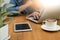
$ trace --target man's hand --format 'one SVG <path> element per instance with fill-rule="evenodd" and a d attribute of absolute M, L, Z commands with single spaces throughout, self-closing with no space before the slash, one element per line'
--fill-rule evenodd
<path fill-rule="evenodd" d="M 19 7 L 19 12 L 22 12 L 24 10 L 32 4 L 32 2 L 33 1 L 29 0 L 27 2 Z"/>
<path fill-rule="evenodd" d="M 34 19 L 39 19 L 41 15 L 42 14 L 38 12 L 34 12 L 31 14 L 27 16 L 30 17 L 34 17 Z"/>

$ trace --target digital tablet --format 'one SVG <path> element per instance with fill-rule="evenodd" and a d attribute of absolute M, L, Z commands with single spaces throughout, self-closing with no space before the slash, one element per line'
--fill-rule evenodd
<path fill-rule="evenodd" d="M 32 30 L 32 29 L 29 23 L 15 23 L 14 26 L 14 31 L 17 32 L 24 31 L 28 31 Z"/>

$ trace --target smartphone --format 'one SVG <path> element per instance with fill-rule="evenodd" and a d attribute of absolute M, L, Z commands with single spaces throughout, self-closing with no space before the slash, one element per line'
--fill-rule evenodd
<path fill-rule="evenodd" d="M 14 26 L 14 31 L 16 32 L 25 31 L 29 31 L 33 29 L 31 28 L 30 24 L 25 22 L 26 23 L 15 23 Z"/>

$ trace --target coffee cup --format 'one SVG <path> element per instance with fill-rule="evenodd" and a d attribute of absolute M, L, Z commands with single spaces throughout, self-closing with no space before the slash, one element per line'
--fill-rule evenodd
<path fill-rule="evenodd" d="M 47 26 L 45 27 L 56 27 L 57 25 L 57 20 L 55 19 L 47 19 L 43 21 L 45 23 L 43 24 Z"/>

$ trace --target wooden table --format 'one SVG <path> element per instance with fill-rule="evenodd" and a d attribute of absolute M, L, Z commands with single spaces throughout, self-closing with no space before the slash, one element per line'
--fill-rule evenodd
<path fill-rule="evenodd" d="M 24 16 L 19 16 L 15 17 L 15 20 L 11 21 L 9 24 L 9 33 L 11 37 L 10 40 L 60 40 L 60 31 L 54 32 L 48 32 L 41 29 L 41 24 L 36 24 L 28 20 L 26 20 L 26 15 L 22 15 Z M 24 32 L 17 32 L 19 33 L 14 32 L 14 23 L 20 23 L 21 22 L 29 22 L 32 28 L 32 31 Z M 58 19 L 58 24 L 60 25 L 59 21 L 60 22 Z"/>

